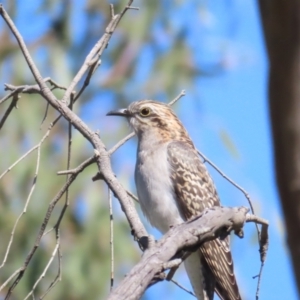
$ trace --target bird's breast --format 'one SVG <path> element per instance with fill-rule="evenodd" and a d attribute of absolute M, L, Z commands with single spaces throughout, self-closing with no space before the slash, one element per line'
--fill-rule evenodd
<path fill-rule="evenodd" d="M 145 150 L 141 149 L 138 150 L 135 172 L 135 179 L 137 191 L 142 210 L 144 214 L 152 225 L 163 233 L 169 230 L 170 226 L 183 222 L 177 207 L 173 188 L 171 180 L 169 163 L 167 159 L 167 149 L 166 145 L 163 145 L 152 150 L 151 147 Z"/>

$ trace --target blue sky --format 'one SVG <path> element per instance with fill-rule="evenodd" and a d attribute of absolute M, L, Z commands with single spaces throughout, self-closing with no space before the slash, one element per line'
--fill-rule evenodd
<path fill-rule="evenodd" d="M 222 52 L 222 72 L 213 76 L 199 77 L 192 83 L 192 87 L 179 86 L 174 96 L 186 88 L 186 95 L 174 108 L 185 125 L 198 148 L 203 153 L 231 178 L 248 191 L 260 216 L 270 221 L 270 244 L 261 284 L 260 299 L 298 299 L 285 239 L 284 224 L 275 182 L 272 145 L 268 112 L 267 89 L 267 61 L 257 2 L 249 0 L 231 0 L 226 2 L 220 1 L 201 1 L 204 8 L 200 11 L 196 1 L 186 1 L 181 10 L 175 10 L 170 14 L 174 28 L 189 27 L 189 33 L 186 41 L 194 51 L 193 56 L 195 64 L 201 65 L 216 61 Z M 254 242 L 254 225 L 246 225 L 244 240 L 233 238 L 233 251 L 237 278 L 246 299 L 255 299 L 256 280 L 251 278 L 258 273 L 259 267 L 258 245 Z M 82 115 L 91 127 L 105 129 L 108 124 L 115 123 L 111 127 L 112 132 L 119 126 L 124 126 L 121 120 L 99 122 L 99 115 L 103 116 L 114 105 L 112 101 L 108 101 L 99 108 L 96 96 L 83 110 Z M 213 170 L 211 170 L 224 205 L 235 206 L 248 204 L 243 195 L 229 184 Z M 146 292 L 146 299 L 162 298 L 167 299 L 194 299 L 169 283 L 160 283 Z M 28 24 L 28 18 L 22 17 L 17 21 L 27 41 L 37 34 L 43 34 L 49 24 L 49 20 L 42 18 Z M 140 84 L 151 70 L 152 54 L 145 47 L 145 53 L 140 56 L 140 64 L 136 71 L 136 84 Z M 132 141 L 129 145 L 119 150 L 115 159 L 121 164 L 128 155 L 133 162 L 136 143 Z M 81 15 L 80 19 L 74 18 L 78 33 L 86 21 Z M 162 38 L 161 49 L 172 47 L 168 40 Z M 184 285 L 189 286 L 187 278 L 181 273 L 177 276 Z M 196 5 L 201 18 L 197 19 L 193 11 Z M 29 2 L 32 6 L 35 1 L 27 1 L 25 9 L 30 11 Z M 136 5 L 143 11 L 143 1 L 137 1 Z M 132 101 L 143 97 L 142 92 Z M 82 5 L 83 1 L 78 1 L 77 9 Z M 194 26 L 195 22 L 201 22 L 200 27 Z M 167 101 L 164 97 L 155 100 Z M 110 100 L 110 95 L 107 91 L 106 97 Z M 159 238 L 157 231 L 152 232 Z M 147 95 L 151 98 L 155 95 Z M 122 167 L 118 171 L 122 173 Z"/>

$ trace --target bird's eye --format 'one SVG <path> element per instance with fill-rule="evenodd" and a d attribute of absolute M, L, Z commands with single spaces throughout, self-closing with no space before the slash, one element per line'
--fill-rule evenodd
<path fill-rule="evenodd" d="M 140 110 L 140 115 L 143 117 L 145 117 L 149 115 L 150 113 L 150 109 L 147 107 L 143 108 Z"/>

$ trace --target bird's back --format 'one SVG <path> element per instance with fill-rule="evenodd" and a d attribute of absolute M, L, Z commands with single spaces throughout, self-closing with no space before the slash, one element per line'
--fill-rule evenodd
<path fill-rule="evenodd" d="M 195 148 L 192 144 L 179 141 L 174 141 L 168 145 L 168 157 L 172 173 L 172 180 L 178 206 L 183 215 L 184 219 L 188 220 L 195 216 L 200 214 L 204 209 L 220 205 L 220 201 L 214 183 L 205 166 L 201 160 Z M 209 299 L 212 299 L 213 290 L 216 290 L 221 299 L 226 300 L 236 300 L 241 299 L 234 274 L 232 257 L 230 252 L 229 237 L 223 240 L 217 239 L 206 243 L 200 247 L 200 258 L 202 262 L 204 276 L 206 277 L 205 284 Z"/>

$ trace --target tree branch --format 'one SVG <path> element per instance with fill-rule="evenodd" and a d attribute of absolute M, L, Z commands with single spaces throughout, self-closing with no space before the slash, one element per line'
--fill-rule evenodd
<path fill-rule="evenodd" d="M 249 209 L 244 207 L 236 207 L 232 208 L 224 207 L 216 207 L 205 210 L 202 214 L 187 222 L 173 227 L 154 245 L 145 251 L 141 260 L 129 273 L 122 281 L 116 289 L 112 291 L 108 298 L 110 300 L 127 300 L 140 299 L 147 288 L 156 281 L 162 279 L 161 273 L 173 266 L 172 260 L 178 259 L 178 252 L 190 251 L 196 247 L 200 247 L 203 243 L 218 238 L 216 237 L 225 238 L 232 230 L 235 232 L 240 232 L 245 222 L 253 222 L 263 224 L 267 229 L 268 222 L 258 218 L 248 213 Z M 179 262 L 175 261 L 175 265 Z"/>
<path fill-rule="evenodd" d="M 130 0 L 124 8 L 120 14 L 112 14 L 111 22 L 108 25 L 105 31 L 105 33 L 95 45 L 90 52 L 86 58 L 84 63 L 74 78 L 70 85 L 67 89 L 62 99 L 62 103 L 66 103 L 75 87 L 89 68 L 92 68 L 88 75 L 86 80 L 81 90 L 80 89 L 80 94 L 83 92 L 84 88 L 88 85 L 90 77 L 94 72 L 98 65 L 98 62 L 103 52 L 106 48 L 112 35 L 123 16 L 127 10 L 131 8 L 132 1 L 134 0 Z"/>
<path fill-rule="evenodd" d="M 134 232 L 135 236 L 139 239 L 148 235 L 135 210 L 131 200 L 124 189 L 115 177 L 111 167 L 109 154 L 100 138 L 98 134 L 90 130 L 88 126 L 73 112 L 63 103 L 57 99 L 45 83 L 40 73 L 35 65 L 25 44 L 22 37 L 2 5 L 0 5 L 0 14 L 8 25 L 15 37 L 33 75 L 41 90 L 41 95 L 57 110 L 62 114 L 64 118 L 70 122 L 93 146 L 97 153 L 96 159 L 100 174 L 102 174 L 105 181 L 113 192 L 116 197 L 120 200 L 122 208 L 126 215 L 129 223 Z M 118 18 L 121 18 L 131 5 L 132 1 L 129 1 L 127 5 Z M 111 33 L 115 28 L 116 24 L 110 23 L 106 31 Z"/>

